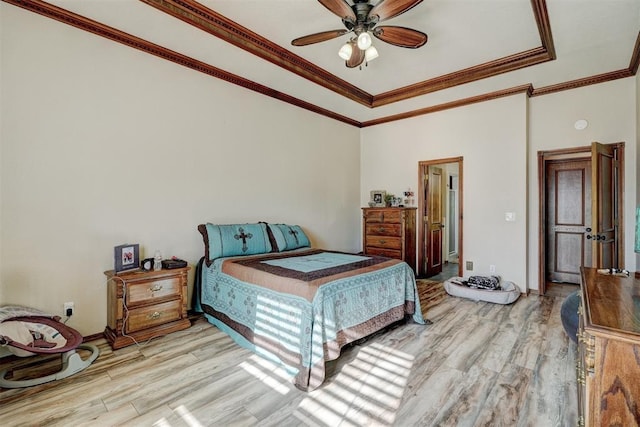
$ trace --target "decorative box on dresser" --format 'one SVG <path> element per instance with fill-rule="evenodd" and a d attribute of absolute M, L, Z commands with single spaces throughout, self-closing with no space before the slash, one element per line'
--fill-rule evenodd
<path fill-rule="evenodd" d="M 190 321 L 187 316 L 187 273 L 191 267 L 173 269 L 164 269 L 156 271 L 145 271 L 139 270 L 116 273 L 112 270 L 104 272 L 108 279 L 108 298 L 107 325 L 104 332 L 106 338 L 112 348 L 116 349 L 190 327 Z"/>
<path fill-rule="evenodd" d="M 416 267 L 416 207 L 388 208 L 373 207 L 371 208 L 363 208 L 363 252 L 367 255 L 378 255 L 403 260 L 415 271 Z"/>
<path fill-rule="evenodd" d="M 594 268 L 582 268 L 581 303 L 579 311 L 577 379 L 578 387 L 578 425 L 591 426 L 640 426 L 640 279 L 632 277 L 623 277 L 598 273 Z"/>

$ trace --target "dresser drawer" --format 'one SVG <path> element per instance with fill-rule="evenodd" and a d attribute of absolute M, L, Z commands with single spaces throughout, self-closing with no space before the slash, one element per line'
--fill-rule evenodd
<path fill-rule="evenodd" d="M 125 328 L 128 333 L 142 330 L 176 320 L 181 318 L 182 305 L 180 299 L 150 306 L 130 310 Z"/>
<path fill-rule="evenodd" d="M 377 223 L 368 223 L 366 226 L 366 235 L 371 236 L 385 236 L 400 237 L 402 232 L 401 224 Z"/>
<path fill-rule="evenodd" d="M 402 219 L 402 211 L 396 210 L 373 210 L 364 212 L 364 218 L 366 223 L 379 223 L 383 222 L 390 223 L 400 223 Z"/>
<path fill-rule="evenodd" d="M 375 247 L 379 248 L 401 250 L 402 248 L 402 240 L 398 237 L 376 236 L 378 235 L 371 236 L 367 235 L 365 243 L 366 248 Z"/>
<path fill-rule="evenodd" d="M 370 207 L 361 209 L 363 213 L 362 228 L 362 238 L 363 252 L 368 255 L 388 257 L 405 261 L 415 272 L 416 262 L 416 208 L 410 207 L 394 208 Z"/>
<path fill-rule="evenodd" d="M 149 281 L 144 281 L 136 283 L 131 283 L 127 285 L 126 292 L 126 304 L 132 306 L 148 303 L 153 303 L 154 300 L 165 299 L 169 297 L 175 296 L 180 294 L 181 280 L 177 277 L 159 280 Z"/>
<path fill-rule="evenodd" d="M 364 250 L 366 255 L 371 255 L 380 256 L 397 259 L 403 259 L 402 252 L 403 251 L 397 250 L 388 249 L 372 247 L 368 247 Z"/>

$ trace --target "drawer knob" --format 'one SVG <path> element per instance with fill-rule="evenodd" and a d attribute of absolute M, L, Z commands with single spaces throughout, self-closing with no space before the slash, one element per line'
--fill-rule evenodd
<path fill-rule="evenodd" d="M 382 233 L 383 232 L 385 231 L 385 228 L 383 227 L 379 227 L 378 231 Z"/>
<path fill-rule="evenodd" d="M 151 292 L 156 292 L 161 290 L 163 289 L 163 285 L 159 284 L 155 284 L 149 288 Z"/>
<path fill-rule="evenodd" d="M 380 242 L 379 240 L 380 244 L 386 244 L 386 240 L 380 240 Z"/>
<path fill-rule="evenodd" d="M 158 312 L 156 311 L 154 312 L 147 317 L 150 319 L 156 319 L 160 317 L 162 315 Z"/>

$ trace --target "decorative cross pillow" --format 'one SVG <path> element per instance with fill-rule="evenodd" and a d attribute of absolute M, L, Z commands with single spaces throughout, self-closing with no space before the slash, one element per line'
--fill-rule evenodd
<path fill-rule="evenodd" d="M 241 255 L 251 255 L 271 252 L 272 248 L 267 231 L 266 224 L 262 223 L 250 224 L 238 224 L 216 225 L 209 223 L 197 227 L 203 236 L 205 247 L 205 255 L 208 265 L 217 258 Z"/>
<path fill-rule="evenodd" d="M 278 224 L 269 224 L 269 227 L 273 235 L 279 251 L 291 250 L 304 247 L 310 247 L 310 241 L 300 226 L 296 225 Z"/>

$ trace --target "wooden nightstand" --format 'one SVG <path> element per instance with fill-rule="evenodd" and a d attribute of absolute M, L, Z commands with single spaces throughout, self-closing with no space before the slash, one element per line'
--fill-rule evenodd
<path fill-rule="evenodd" d="M 157 271 L 136 271 L 116 273 L 112 270 L 104 272 L 108 279 L 108 300 L 107 325 L 104 332 L 106 338 L 113 350 L 133 344 L 134 340 L 140 343 L 154 337 L 163 335 L 190 327 L 190 321 L 187 316 L 187 273 L 190 267 L 174 269 L 165 269 Z"/>

